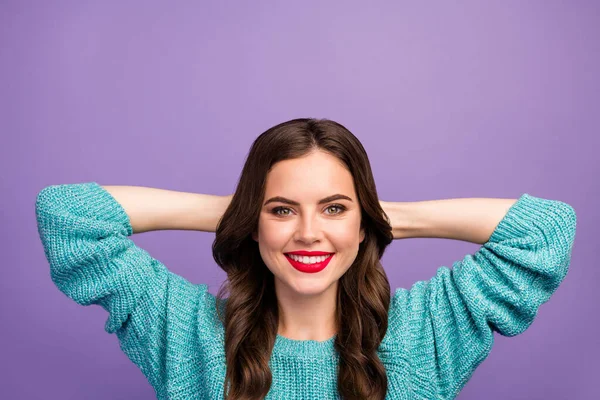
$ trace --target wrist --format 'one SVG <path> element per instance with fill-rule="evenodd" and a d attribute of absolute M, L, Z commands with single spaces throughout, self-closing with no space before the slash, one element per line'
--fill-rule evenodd
<path fill-rule="evenodd" d="M 414 215 L 411 211 L 414 206 L 414 204 L 410 202 L 393 202 L 379 201 L 385 213 L 389 218 L 392 229 L 393 239 L 403 239 L 411 237 L 411 230 L 414 229 Z"/>

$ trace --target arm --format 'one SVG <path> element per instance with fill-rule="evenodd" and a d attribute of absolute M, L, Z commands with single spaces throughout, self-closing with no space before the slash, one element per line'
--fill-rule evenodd
<path fill-rule="evenodd" d="M 494 332 L 507 337 L 515 336 L 525 331 L 534 321 L 542 304 L 546 303 L 558 288 L 568 272 L 575 235 L 577 219 L 574 209 L 567 203 L 523 194 L 508 210 L 496 226 L 496 220 L 485 212 L 485 200 L 475 200 L 480 204 L 469 209 L 462 200 L 437 201 L 439 208 L 414 206 L 416 217 L 409 228 L 399 230 L 404 237 L 432 237 L 469 238 L 475 241 L 488 240 L 476 252 L 452 263 L 452 269 L 442 265 L 430 280 L 415 282 L 410 289 L 399 288 L 395 290 L 390 307 L 389 322 L 389 346 L 384 346 L 384 356 L 391 361 L 409 359 L 414 369 L 411 376 L 416 386 L 427 386 L 431 397 L 454 398 L 491 351 L 494 341 Z M 504 212 L 500 202 L 495 209 L 488 201 L 491 213 L 498 217 Z"/>
<path fill-rule="evenodd" d="M 465 241 L 482 244 L 488 241 L 494 230 L 512 205 L 516 203 L 517 199 L 475 198 L 460 198 L 456 199 L 433 200 L 414 202 L 380 202 L 385 212 L 391 220 L 394 239 L 419 238 L 445 238 Z"/>
<path fill-rule="evenodd" d="M 221 196 L 174 191 L 155 188 L 136 186 L 101 186 L 106 190 L 117 200 L 127 213 L 133 228 L 133 233 L 139 233 L 156 230 L 192 230 L 208 232 L 215 232 L 217 224 L 230 202 L 232 196 Z"/>
<path fill-rule="evenodd" d="M 207 335 L 203 330 L 211 331 L 211 327 L 197 322 L 211 320 L 208 311 L 210 298 L 207 285 L 195 284 L 168 270 L 166 266 L 129 238 L 134 233 L 152 229 L 189 228 L 210 229 L 218 218 L 214 216 L 200 217 L 204 208 L 218 209 L 217 203 L 201 201 L 210 197 L 182 195 L 141 188 L 109 187 L 110 192 L 95 182 L 44 187 L 37 197 L 35 207 L 39 235 L 50 267 L 51 279 L 60 291 L 80 305 L 99 305 L 109 313 L 104 328 L 106 332 L 117 335 L 123 352 L 139 367 L 159 394 L 166 390 L 168 351 L 173 355 L 173 338 L 179 338 L 182 331 L 199 330 L 191 335 L 196 339 Z M 169 212 L 167 205 L 174 207 Z"/>

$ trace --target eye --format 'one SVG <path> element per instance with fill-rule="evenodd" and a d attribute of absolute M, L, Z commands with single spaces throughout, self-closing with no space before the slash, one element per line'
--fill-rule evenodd
<path fill-rule="evenodd" d="M 329 206 L 328 205 L 327 209 L 332 209 L 330 208 L 339 209 L 339 212 L 337 212 L 329 215 L 335 215 L 340 214 L 346 210 L 347 209 L 343 206 L 339 204 L 334 204 Z"/>
<path fill-rule="evenodd" d="M 286 207 L 276 207 L 272 209 L 271 212 L 272 213 L 278 216 L 286 216 L 289 214 L 280 214 L 279 211 L 281 211 L 285 210 L 290 211 L 290 209 Z"/>

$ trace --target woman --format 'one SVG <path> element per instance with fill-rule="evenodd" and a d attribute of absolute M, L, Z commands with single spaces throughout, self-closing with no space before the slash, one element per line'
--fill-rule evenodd
<path fill-rule="evenodd" d="M 110 313 L 104 329 L 117 335 L 123 351 L 141 369 L 161 399 L 247 399 L 454 399 L 493 346 L 493 331 L 508 337 L 520 334 L 531 325 L 541 305 L 554 293 L 568 272 L 576 225 L 576 213 L 569 204 L 524 194 L 518 199 L 453 199 L 405 203 L 379 202 L 367 154 L 357 138 L 343 126 L 331 120 L 295 119 L 270 128 L 253 142 L 234 196 L 215 196 L 130 186 L 101 186 L 94 182 L 46 187 L 37 195 L 36 208 L 38 227 L 55 285 L 65 294 L 82 305 L 99 304 Z M 168 229 L 216 231 L 212 255 L 228 277 L 215 298 L 205 285 L 196 285 L 173 273 L 128 238 L 134 233 Z M 391 240 L 414 237 L 452 238 L 482 244 L 481 249 L 448 267 L 440 267 L 432 279 L 415 283 L 410 290 L 399 288 L 392 293 L 380 259 Z"/>

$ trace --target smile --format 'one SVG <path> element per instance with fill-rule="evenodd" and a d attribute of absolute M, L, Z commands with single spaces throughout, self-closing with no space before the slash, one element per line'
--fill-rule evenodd
<path fill-rule="evenodd" d="M 323 256 L 312 257 L 300 256 L 285 254 L 286 258 L 295 269 L 301 272 L 308 273 L 314 273 L 322 271 L 329 263 L 333 257 L 334 254 Z"/>

